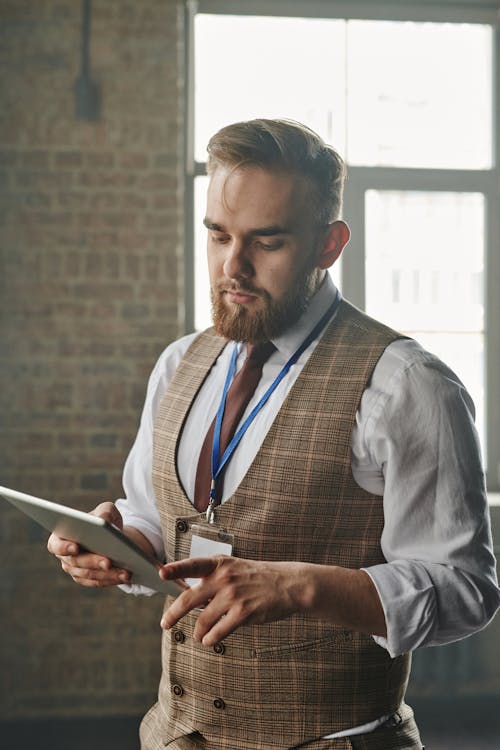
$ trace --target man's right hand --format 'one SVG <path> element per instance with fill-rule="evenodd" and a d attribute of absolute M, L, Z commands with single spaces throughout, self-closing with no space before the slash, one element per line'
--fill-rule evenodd
<path fill-rule="evenodd" d="M 63 571 L 70 575 L 75 582 L 86 587 L 101 587 L 129 583 L 131 576 L 129 572 L 120 568 L 113 567 L 111 560 L 101 555 L 82 551 L 76 543 L 62 538 L 52 533 L 48 540 L 47 547 L 48 551 L 60 560 Z M 114 504 L 110 502 L 106 502 L 97 506 L 91 513 L 104 519 L 121 529 L 123 528 L 123 521 L 120 513 Z"/>

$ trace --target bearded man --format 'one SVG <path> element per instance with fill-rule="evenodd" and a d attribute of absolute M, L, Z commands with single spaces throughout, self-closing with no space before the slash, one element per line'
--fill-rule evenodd
<path fill-rule="evenodd" d="M 123 473 L 126 496 L 115 504 L 102 503 L 94 512 L 123 527 L 124 532 L 159 562 L 160 578 L 190 583 L 177 598 L 167 598 L 163 615 L 162 677 L 157 702 L 141 725 L 142 750 L 178 749 L 241 750 L 290 748 L 376 750 L 422 750 L 412 710 L 404 702 L 412 649 L 454 641 L 487 625 L 500 603 L 472 402 L 460 381 L 444 364 L 413 341 L 362 313 L 342 298 L 327 273 L 349 241 L 349 228 L 340 218 L 344 172 L 342 159 L 310 129 L 290 121 L 258 120 L 223 127 L 209 142 L 207 211 L 205 218 L 214 328 L 184 337 L 165 349 L 151 376 L 140 428 Z M 137 592 L 128 572 L 114 568 L 109 560 L 83 552 L 52 535 L 48 549 L 60 557 L 63 569 L 83 586 L 119 585 Z"/>

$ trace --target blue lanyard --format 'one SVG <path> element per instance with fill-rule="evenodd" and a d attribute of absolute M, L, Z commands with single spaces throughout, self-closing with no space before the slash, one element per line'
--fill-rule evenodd
<path fill-rule="evenodd" d="M 216 503 L 215 482 L 234 453 L 244 435 L 258 413 L 262 409 L 287 373 L 322 330 L 335 313 L 342 299 L 339 291 L 337 290 L 335 300 L 300 346 L 288 360 L 272 383 L 237 431 L 225 449 L 224 454 L 220 457 L 220 443 L 222 422 L 226 404 L 227 395 L 235 374 L 239 346 L 235 344 L 226 378 L 220 403 L 217 413 L 214 429 L 211 463 L 212 467 L 212 481 L 210 493 L 210 502 L 207 512 L 207 519 L 213 523 L 213 510 Z"/>

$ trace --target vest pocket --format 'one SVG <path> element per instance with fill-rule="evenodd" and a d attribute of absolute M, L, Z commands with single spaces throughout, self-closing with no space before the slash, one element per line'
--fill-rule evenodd
<path fill-rule="evenodd" d="M 352 641 L 353 636 L 352 631 L 344 630 L 339 630 L 319 638 L 289 643 L 282 643 L 278 645 L 258 647 L 252 649 L 251 654 L 252 658 L 259 660 L 275 660 L 286 659 L 292 655 L 299 655 L 303 652 L 306 657 L 311 651 L 327 649 L 332 646 Z"/>

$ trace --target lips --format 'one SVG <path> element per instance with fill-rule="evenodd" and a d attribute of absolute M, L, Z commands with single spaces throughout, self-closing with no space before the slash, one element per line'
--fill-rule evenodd
<path fill-rule="evenodd" d="M 255 294 L 241 290 L 235 290 L 229 289 L 225 291 L 225 293 L 227 298 L 230 302 L 238 304 L 250 304 L 254 302 L 258 299 L 258 296 Z"/>

